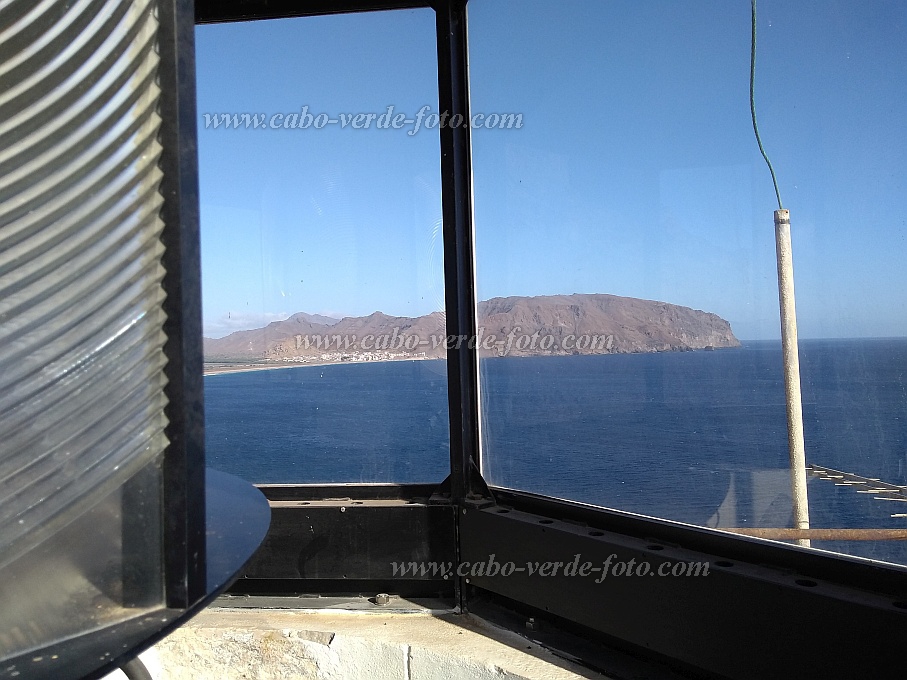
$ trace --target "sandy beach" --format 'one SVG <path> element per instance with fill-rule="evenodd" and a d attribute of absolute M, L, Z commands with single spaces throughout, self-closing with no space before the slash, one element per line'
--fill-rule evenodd
<path fill-rule="evenodd" d="M 292 368 L 297 368 L 305 366 L 313 367 L 331 365 L 349 362 L 311 362 L 309 363 L 285 363 L 263 364 L 240 364 L 234 365 L 212 364 L 204 364 L 203 376 L 226 374 L 273 370 Z"/>
<path fill-rule="evenodd" d="M 429 357 L 415 356 L 407 356 L 368 361 L 322 361 L 301 363 L 287 362 L 268 364 L 234 364 L 204 363 L 203 376 L 226 374 L 293 368 L 359 364 L 378 363 L 400 361 L 414 361 L 437 360 Z"/>

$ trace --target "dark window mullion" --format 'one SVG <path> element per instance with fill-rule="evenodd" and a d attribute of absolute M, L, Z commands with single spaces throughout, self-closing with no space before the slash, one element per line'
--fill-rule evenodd
<path fill-rule="evenodd" d="M 470 491 L 469 482 L 470 460 L 479 465 L 478 362 L 476 350 L 466 339 L 475 337 L 477 328 L 472 213 L 472 184 L 470 131 L 468 124 L 455 127 L 443 125 L 440 130 L 445 285 L 447 334 L 465 340 L 454 344 L 448 350 L 448 379 L 450 427 L 451 473 L 451 495 L 454 502 L 462 502 Z M 449 119 L 469 120 L 466 8 L 466 0 L 446 0 L 436 5 L 440 111 L 450 113 Z"/>
<path fill-rule="evenodd" d="M 430 0 L 345 0 L 341 2 L 336 0 L 195 0 L 195 23 L 200 24 L 310 16 L 357 12 L 424 8 L 431 5 Z"/>
<path fill-rule="evenodd" d="M 159 51 L 161 56 L 160 76 L 161 94 L 160 102 L 162 155 L 160 163 L 163 173 L 161 192 L 165 199 L 161 213 L 165 225 L 161 238 L 166 248 L 163 258 L 166 274 L 162 283 L 167 295 L 164 305 L 167 317 L 164 327 L 168 339 L 164 349 L 168 359 L 166 392 L 169 402 L 166 412 L 169 422 L 166 432 L 170 443 L 165 456 L 163 471 L 164 555 L 164 581 L 167 607 L 183 608 L 190 606 L 206 595 L 206 524 L 201 305 L 198 181 L 195 91 L 194 26 L 186 2 L 162 2 L 160 9 Z"/>

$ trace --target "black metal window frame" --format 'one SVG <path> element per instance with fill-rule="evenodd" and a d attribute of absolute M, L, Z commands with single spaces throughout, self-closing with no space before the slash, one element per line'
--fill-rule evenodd
<path fill-rule="evenodd" d="M 478 358 L 464 343 L 447 354 L 450 421 L 450 477 L 438 488 L 419 485 L 265 485 L 261 487 L 271 502 L 274 519 L 269 539 L 234 592 L 301 594 L 393 592 L 408 596 L 433 594 L 451 598 L 462 611 L 517 613 L 532 620 L 530 636 L 560 646 L 593 667 L 612 671 L 600 645 L 661 661 L 695 675 L 714 677 L 858 677 L 870 666 L 877 672 L 902 668 L 900 646 L 907 629 L 907 568 L 740 536 L 509 489 L 487 488 L 482 478 L 479 451 Z M 196 0 L 196 24 L 202 24 L 394 9 L 429 8 L 435 10 L 440 109 L 469 118 L 466 0 Z M 440 129 L 445 288 L 448 334 L 470 337 L 476 328 L 470 129 Z M 646 560 L 653 565 L 708 561 L 712 569 L 708 578 L 613 578 L 597 583 L 590 579 L 471 575 L 448 580 L 393 576 L 383 567 L 389 558 L 477 563 L 493 554 L 522 562 L 541 562 L 577 554 L 604 562 L 612 554 L 623 560 Z M 352 545 L 367 546 L 361 554 L 350 555 Z"/>
<path fill-rule="evenodd" d="M 204 417 L 202 369 L 201 292 L 194 42 L 191 4 L 175 0 L 161 4 L 159 46 L 162 63 L 160 75 L 161 97 L 160 105 L 163 179 L 160 190 L 164 198 L 161 217 L 165 225 L 161 238 L 165 248 L 163 263 L 167 272 L 163 281 L 166 296 L 164 307 L 167 317 L 164 328 L 166 334 L 168 419 L 167 436 L 170 444 L 166 453 L 163 470 L 165 599 L 168 607 L 186 608 L 206 595 L 207 587 L 206 575 Z"/>

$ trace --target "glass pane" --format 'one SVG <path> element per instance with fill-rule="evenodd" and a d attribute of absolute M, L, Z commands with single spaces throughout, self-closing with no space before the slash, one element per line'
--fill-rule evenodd
<path fill-rule="evenodd" d="M 207 450 L 209 465 L 257 483 L 426 482 L 442 480 L 450 469 L 444 333 L 437 74 L 433 11 L 425 9 L 200 26 L 197 31 L 203 297 L 205 333 Z"/>
<path fill-rule="evenodd" d="M 773 218 L 777 206 L 770 176 L 755 142 L 749 108 L 750 10 L 748 2 L 520 2 L 470 0 L 469 9 L 471 112 L 523 114 L 521 129 L 476 128 L 473 133 L 479 326 L 496 336 L 481 357 L 483 471 L 490 483 L 729 531 L 793 527 L 782 365 Z M 821 10 L 812 3 L 761 2 L 756 87 L 760 130 L 792 217 L 811 528 L 886 529 L 890 539 L 907 527 L 907 305 L 904 166 L 907 57 L 903 7 L 895 3 L 842 2 Z M 815 540 L 811 546 L 907 564 L 904 540 Z"/>

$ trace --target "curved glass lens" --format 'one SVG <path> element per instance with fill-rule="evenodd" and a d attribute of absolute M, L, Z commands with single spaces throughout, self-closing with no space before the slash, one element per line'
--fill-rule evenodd
<path fill-rule="evenodd" d="M 154 2 L 120 2 L 87 5 L 62 2 L 8 7 L 0 47 L 0 315 L 0 595 L 0 658 L 135 615 L 135 608 L 160 605 L 163 598 L 161 557 L 160 466 L 166 441 L 163 308 L 159 154 L 157 19 Z M 130 572 L 139 563 L 142 583 L 133 582 Z M 134 538 L 143 545 L 134 555 L 130 546 Z"/>

